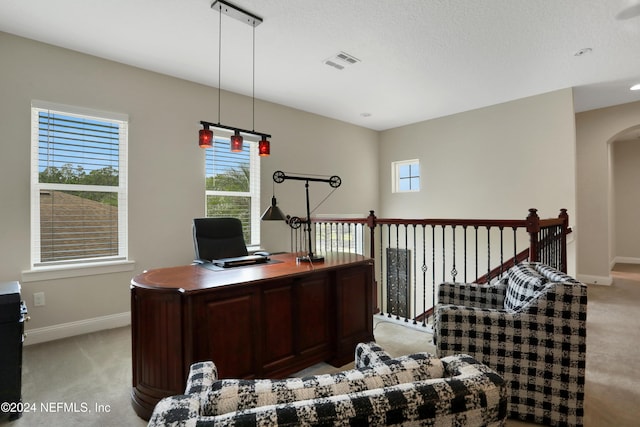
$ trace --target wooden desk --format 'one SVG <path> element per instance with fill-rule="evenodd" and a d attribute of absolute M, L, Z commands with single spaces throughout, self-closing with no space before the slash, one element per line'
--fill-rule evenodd
<path fill-rule="evenodd" d="M 296 254 L 273 255 L 274 263 L 227 269 L 216 271 L 197 265 L 164 268 L 147 271 L 133 278 L 131 288 L 133 382 L 132 405 L 139 416 L 148 420 L 156 403 L 163 397 L 183 393 L 190 364 L 210 359 L 216 364 L 221 378 L 272 378 L 283 377 L 321 361 L 327 361 L 335 366 L 341 366 L 353 360 L 356 343 L 373 340 L 373 260 L 359 255 L 346 253 L 329 253 L 321 264 L 296 263 Z"/>

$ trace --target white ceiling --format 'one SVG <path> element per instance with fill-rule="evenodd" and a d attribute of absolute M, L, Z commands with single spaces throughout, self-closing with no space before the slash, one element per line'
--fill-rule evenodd
<path fill-rule="evenodd" d="M 382 130 L 569 87 L 575 87 L 576 112 L 640 100 L 640 91 L 630 92 L 629 86 L 640 81 L 640 0 L 230 0 L 232 3 L 263 18 L 264 22 L 255 29 L 255 97 L 377 130 Z M 211 86 L 218 86 L 218 45 L 219 13 L 210 8 L 211 0 L 1 0 L 0 5 L 0 30 L 21 36 Z M 222 15 L 221 89 L 252 96 L 252 27 Z M 323 63 L 342 50 L 362 61 L 340 71 Z M 577 57 L 574 53 L 589 47 L 591 52 Z"/>

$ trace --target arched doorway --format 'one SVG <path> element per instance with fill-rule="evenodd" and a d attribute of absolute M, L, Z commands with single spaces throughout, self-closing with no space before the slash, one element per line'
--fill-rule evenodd
<path fill-rule="evenodd" d="M 620 132 L 611 139 L 609 144 L 610 162 L 610 216 L 611 220 L 610 237 L 611 258 L 615 263 L 640 264 L 640 223 L 638 219 L 640 215 L 640 125 L 636 125 Z"/>

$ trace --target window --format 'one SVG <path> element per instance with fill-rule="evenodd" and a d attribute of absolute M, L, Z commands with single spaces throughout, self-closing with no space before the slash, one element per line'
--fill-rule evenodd
<path fill-rule="evenodd" d="M 122 260 L 127 258 L 127 116 L 35 101 L 32 105 L 31 223 L 32 243 L 32 267 L 38 267 Z"/>
<path fill-rule="evenodd" d="M 420 191 L 420 171 L 419 160 L 409 160 L 405 161 L 392 162 L 392 166 L 393 192 L 416 192 Z"/>
<path fill-rule="evenodd" d="M 247 246 L 259 246 L 260 242 L 260 165 L 257 146 L 257 142 L 244 140 L 243 152 L 231 152 L 229 139 L 216 137 L 212 148 L 206 149 L 206 159 L 205 163 L 206 173 L 206 217 L 234 217 L 240 219 L 243 225 L 244 236 Z"/>

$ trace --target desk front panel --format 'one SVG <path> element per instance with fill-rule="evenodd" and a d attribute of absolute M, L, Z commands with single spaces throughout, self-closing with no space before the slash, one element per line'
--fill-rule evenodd
<path fill-rule="evenodd" d="M 373 261 L 353 254 L 336 254 L 316 268 L 308 265 L 301 266 L 284 257 L 281 263 L 270 266 L 254 266 L 218 275 L 199 266 L 187 266 L 148 271 L 132 279 L 133 406 L 140 417 L 148 419 L 157 401 L 162 397 L 183 393 L 190 364 L 209 359 L 216 364 L 221 378 L 271 378 L 284 377 L 321 361 L 328 361 L 338 366 L 353 360 L 355 346 L 358 342 L 373 340 L 372 314 Z M 231 277 L 253 279 L 248 282 L 228 283 Z M 223 285 L 217 284 L 216 277 L 222 278 Z"/>

